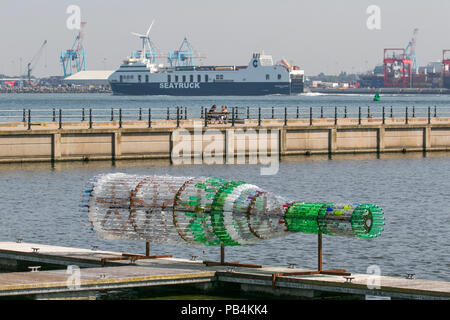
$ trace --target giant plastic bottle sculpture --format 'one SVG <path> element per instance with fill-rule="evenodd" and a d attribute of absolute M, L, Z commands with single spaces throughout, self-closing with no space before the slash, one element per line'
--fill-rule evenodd
<path fill-rule="evenodd" d="M 340 205 L 332 203 L 315 203 L 286 200 L 254 185 L 239 181 L 227 181 L 222 179 L 201 177 L 144 176 L 116 173 L 100 175 L 91 180 L 85 194 L 83 207 L 88 213 L 93 229 L 102 237 L 108 239 L 118 239 L 173 244 L 223 246 L 250 245 L 263 240 L 285 236 L 295 232 L 366 238 L 375 238 L 383 231 L 384 221 L 383 212 L 377 205 L 356 203 Z"/>

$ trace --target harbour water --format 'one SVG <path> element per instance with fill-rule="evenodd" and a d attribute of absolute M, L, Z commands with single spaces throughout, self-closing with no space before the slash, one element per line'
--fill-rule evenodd
<path fill-rule="evenodd" d="M 79 205 L 86 182 L 97 173 L 114 172 L 184 176 L 211 176 L 234 180 L 244 180 L 292 200 L 375 203 L 385 209 L 386 229 L 379 238 L 371 240 L 342 238 L 324 236 L 324 268 L 345 268 L 352 272 L 365 273 L 370 265 L 380 266 L 382 275 L 403 276 L 407 273 L 415 273 L 416 278 L 450 281 L 450 177 L 450 153 L 420 154 L 345 155 L 331 158 L 315 156 L 282 159 L 278 173 L 272 176 L 261 176 L 259 165 L 210 165 L 170 166 L 168 161 L 138 161 L 100 162 L 42 164 L 0 164 L 0 241 L 13 241 L 18 237 L 30 242 L 85 248 L 98 245 L 99 249 L 138 253 L 144 253 L 145 243 L 102 240 L 91 230 L 86 216 L 82 216 Z M 370 96 L 317 96 L 242 98 L 190 98 L 150 97 L 135 98 L 104 95 L 36 95 L 0 95 L 0 109 L 90 107 L 125 107 L 172 106 L 181 105 L 193 108 L 200 105 L 222 104 L 246 106 L 338 106 L 375 105 Z M 248 263 L 285 266 L 289 263 L 296 263 L 298 267 L 314 269 L 316 265 L 317 238 L 313 235 L 296 234 L 288 237 L 265 241 L 252 246 L 227 248 L 227 259 Z M 193 255 L 206 260 L 219 259 L 220 248 L 185 247 L 151 244 L 152 254 L 172 254 L 176 257 L 189 258 Z M 450 103 L 449 96 L 391 96 L 383 98 L 386 104 L 401 107 L 406 105 L 447 107 Z"/>

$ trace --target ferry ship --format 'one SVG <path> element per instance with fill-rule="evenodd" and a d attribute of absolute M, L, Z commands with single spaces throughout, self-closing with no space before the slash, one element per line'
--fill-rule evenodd
<path fill-rule="evenodd" d="M 185 38 L 179 50 L 168 53 L 168 65 L 156 64 L 156 53 L 151 47 L 145 51 L 145 40 L 150 41 L 148 37 L 143 39 L 143 50 L 133 52 L 131 56 L 108 78 L 114 95 L 159 95 L 182 96 L 246 96 L 269 95 L 284 95 L 299 94 L 303 92 L 304 72 L 297 66 L 292 66 L 284 59 L 277 63 L 273 62 L 272 56 L 258 53 L 254 53 L 248 65 L 202 66 L 193 64 L 193 55 L 189 44 Z M 189 49 L 181 50 L 186 44 Z"/>

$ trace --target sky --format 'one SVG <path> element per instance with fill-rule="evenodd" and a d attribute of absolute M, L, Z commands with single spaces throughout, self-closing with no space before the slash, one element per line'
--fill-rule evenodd
<path fill-rule="evenodd" d="M 450 49 L 450 0 L 309 0 L 235 0 L 219 1 L 215 0 L 165 1 L 141 0 L 69 0 L 0 0 L 0 74 L 16 75 L 26 73 L 26 65 L 37 53 L 44 40 L 48 42 L 33 71 L 34 76 L 62 75 L 62 68 L 59 59 L 61 51 L 70 48 L 77 34 L 77 30 L 71 30 L 66 26 L 70 15 L 66 12 L 69 5 L 77 5 L 81 10 L 81 20 L 86 22 L 84 44 L 87 54 L 87 70 L 114 70 L 134 50 L 140 49 L 141 41 L 130 32 L 145 33 L 153 19 L 155 20 L 150 35 L 153 42 L 163 54 L 178 48 L 186 35 L 194 50 L 203 58 L 201 64 L 232 65 L 247 65 L 254 51 L 272 55 L 275 61 L 285 59 L 305 70 L 307 75 L 315 75 L 321 72 L 329 74 L 364 72 L 383 62 L 383 48 L 406 48 L 415 28 L 419 28 L 416 52 L 419 64 L 425 66 L 428 62 L 442 60 L 442 49 Z M 367 20 L 372 16 L 365 11 L 371 4 L 380 7 L 380 29 L 370 30 L 367 26 Z"/>

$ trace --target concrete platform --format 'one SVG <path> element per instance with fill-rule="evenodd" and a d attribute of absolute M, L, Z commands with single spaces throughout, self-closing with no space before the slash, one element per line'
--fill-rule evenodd
<path fill-rule="evenodd" d="M 314 298 L 323 294 L 370 296 L 381 296 L 396 299 L 450 299 L 450 282 L 400 278 L 385 276 L 380 276 L 377 289 L 369 287 L 377 284 L 373 275 L 361 274 L 352 274 L 350 279 L 336 275 L 280 276 L 273 282 L 273 274 L 304 271 L 309 270 L 266 266 L 256 269 L 250 268 L 222 266 L 208 267 L 201 261 L 171 258 L 111 262 L 113 266 L 98 267 L 102 257 L 121 257 L 123 253 L 25 243 L 0 242 L 0 264 L 6 261 L 21 261 L 33 266 L 48 263 L 55 265 L 61 265 L 62 269 L 33 272 L 18 272 L 0 273 L 0 296 L 27 296 L 50 297 L 55 294 L 62 294 L 74 298 L 78 293 L 142 287 L 190 284 L 209 284 L 209 287 L 223 288 L 227 286 L 237 286 L 241 292 L 271 296 L 302 297 Z M 81 268 L 72 267 L 72 271 L 65 266 L 74 265 Z M 38 252 L 33 252 L 33 248 L 39 248 Z"/>

